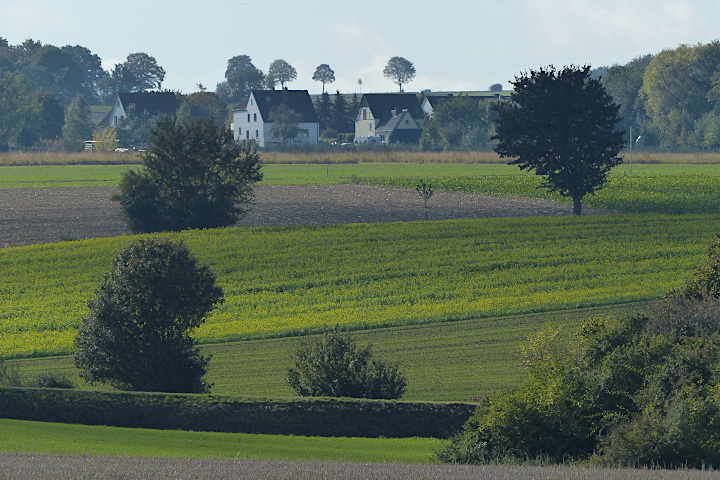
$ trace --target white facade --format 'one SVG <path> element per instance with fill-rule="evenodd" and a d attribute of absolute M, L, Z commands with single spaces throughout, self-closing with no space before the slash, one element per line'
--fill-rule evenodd
<path fill-rule="evenodd" d="M 379 119 L 375 119 L 371 110 L 368 106 L 363 106 L 358 109 L 355 119 L 355 143 L 364 143 L 368 142 L 373 143 L 375 140 L 375 131 Z"/>
<path fill-rule="evenodd" d="M 263 147 L 274 143 L 278 144 L 282 143 L 282 139 L 273 137 L 271 131 L 273 123 L 263 117 L 254 92 L 252 92 L 249 97 L 246 107 L 242 109 L 233 110 L 233 122 L 232 127 L 235 140 L 253 140 L 257 142 L 258 146 Z M 304 122 L 297 124 L 301 132 L 292 142 L 296 143 L 317 144 L 319 141 L 319 123 L 315 122 Z"/>
<path fill-rule="evenodd" d="M 119 121 L 126 117 L 126 113 L 123 106 L 121 101 L 119 95 L 116 95 L 115 102 L 109 116 L 108 121 L 108 127 L 116 127 Z"/>

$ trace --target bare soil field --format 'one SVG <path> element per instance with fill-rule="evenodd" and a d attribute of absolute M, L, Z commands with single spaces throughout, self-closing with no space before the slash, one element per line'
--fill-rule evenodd
<path fill-rule="evenodd" d="M 360 480 L 371 479 L 462 480 L 466 479 L 482 480 L 517 479 L 552 480 L 699 480 L 720 478 L 720 473 L 707 471 L 681 471 L 626 469 L 608 469 L 565 467 L 529 467 L 446 465 L 368 464 L 326 462 L 211 459 L 154 459 L 138 457 L 123 457 L 21 454 L 0 454 L 0 479 L 70 480 L 97 479 L 159 478 L 168 479 L 235 479 L 239 478 L 331 480 L 339 479 Z"/>
<path fill-rule="evenodd" d="M 425 220 L 426 213 L 423 200 L 415 190 L 348 184 L 331 185 L 260 185 L 255 188 L 255 200 L 248 213 L 237 226 L 262 226 L 411 221 Z M 15 189 L 0 189 L 0 247 L 4 247 L 101 237 L 117 236 L 131 233 L 123 220 L 121 207 L 110 199 L 114 189 L 105 187 L 84 187 L 80 188 Z M 570 205 L 541 200 L 442 192 L 436 192 L 428 203 L 430 220 L 466 218 L 512 217 L 570 215 L 573 209 Z M 584 208 L 584 214 L 603 213 L 596 209 Z"/>

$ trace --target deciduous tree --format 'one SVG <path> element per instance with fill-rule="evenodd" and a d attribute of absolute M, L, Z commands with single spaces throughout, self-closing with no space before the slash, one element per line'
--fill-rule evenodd
<path fill-rule="evenodd" d="M 322 82 L 322 93 L 326 92 L 325 91 L 325 84 L 333 83 L 335 80 L 335 75 L 333 71 L 328 64 L 320 64 L 316 69 L 313 75 L 312 80 Z"/>
<path fill-rule="evenodd" d="M 0 152 L 8 150 L 9 146 L 13 145 L 17 139 L 27 118 L 26 104 L 29 90 L 22 76 L 22 75 L 0 70 Z"/>
<path fill-rule="evenodd" d="M 489 104 L 475 97 L 463 96 L 455 96 L 447 99 L 438 104 L 430 118 L 426 123 L 421 139 L 421 147 L 425 150 L 440 150 L 477 149 L 485 147 L 490 138 L 490 125 L 488 108 Z"/>
<path fill-rule="evenodd" d="M 388 62 L 383 71 L 384 76 L 398 85 L 401 93 L 403 90 L 403 85 L 407 84 L 415 77 L 416 71 L 412 62 L 402 57 L 394 56 Z"/>
<path fill-rule="evenodd" d="M 266 87 L 266 76 L 262 71 L 254 66 L 250 57 L 246 55 L 239 55 L 228 60 L 225 76 L 225 81 L 218 84 L 216 88 L 217 95 L 224 101 L 231 104 L 246 100 L 252 90 L 263 89 Z"/>
<path fill-rule="evenodd" d="M 279 59 L 272 62 L 268 70 L 267 78 L 269 83 L 273 88 L 279 82 L 282 88 L 284 88 L 286 83 L 293 81 L 297 78 L 297 73 L 294 67 L 293 67 L 286 61 L 282 59 Z"/>
<path fill-rule="evenodd" d="M 93 131 L 93 126 L 90 120 L 90 109 L 85 100 L 84 96 L 78 95 L 73 100 L 68 107 L 65 114 L 65 122 L 62 129 L 63 145 L 65 149 L 72 151 L 81 151 L 84 147 L 84 142 L 91 139 Z"/>
<path fill-rule="evenodd" d="M 197 119 L 181 122 L 172 117 L 163 117 L 152 126 L 147 150 L 143 155 L 144 170 L 137 172 L 133 170 L 124 175 L 117 194 L 112 198 L 121 204 L 133 230 L 143 232 L 221 227 L 234 224 L 245 211 L 252 197 L 254 184 L 262 179 L 260 168 L 260 158 L 251 142 L 235 142 L 229 128 L 218 125 L 208 119 Z"/>
<path fill-rule="evenodd" d="M 628 131 L 629 127 L 633 126 L 639 134 L 644 121 L 645 114 L 640 92 L 642 88 L 645 70 L 654 56 L 648 54 L 634 59 L 624 65 L 614 65 L 609 68 L 605 77 L 601 80 L 608 93 L 612 96 L 615 103 L 620 106 L 619 115 L 620 119 L 619 128 L 623 132 Z"/>
<path fill-rule="evenodd" d="M 273 107 L 270 113 L 270 120 L 272 124 L 270 131 L 272 137 L 281 139 L 283 144 L 286 145 L 294 140 L 300 134 L 301 130 L 299 124 L 302 120 L 301 115 L 283 103 Z"/>
<path fill-rule="evenodd" d="M 184 244 L 168 240 L 148 239 L 134 242 L 118 253 L 96 292 L 95 298 L 88 303 L 90 314 L 82 319 L 76 342 L 75 364 L 81 371 L 81 376 L 91 383 L 103 382 L 124 390 L 175 392 L 206 392 L 210 387 L 203 379 L 209 359 L 200 354 L 190 333 L 202 324 L 210 311 L 223 300 L 223 293 L 210 269 L 197 263 Z"/>
<path fill-rule="evenodd" d="M 125 62 L 116 65 L 112 73 L 112 79 L 114 80 L 116 91 L 123 92 L 138 92 L 146 90 L 160 89 L 165 77 L 165 70 L 157 63 L 156 59 L 146 53 L 141 52 L 129 54 Z"/>
<path fill-rule="evenodd" d="M 558 70 L 551 66 L 516 77 L 510 103 L 499 103 L 496 137 L 499 142 L 495 149 L 503 157 L 515 158 L 509 163 L 525 170 L 533 170 L 545 179 L 543 186 L 573 200 L 573 213 L 580 216 L 582 198 L 602 187 L 610 170 L 623 161 L 616 155 L 624 145 L 624 134 L 617 129 L 619 108 L 612 100 L 599 81 L 589 77 L 590 66 L 578 67 L 570 66 Z"/>

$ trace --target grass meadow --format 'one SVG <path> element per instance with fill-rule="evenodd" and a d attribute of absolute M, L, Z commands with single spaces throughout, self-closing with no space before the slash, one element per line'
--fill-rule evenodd
<path fill-rule="evenodd" d="M 339 438 L 236 434 L 232 433 L 172 431 L 49 423 L 0 419 L 0 452 L 27 452 L 52 454 L 77 455 L 140 456 L 146 457 L 260 459 L 386 463 L 391 462 L 414 463 L 428 463 L 432 461 L 435 450 L 442 444 L 442 440 L 425 438 L 390 439 L 384 438 Z"/>

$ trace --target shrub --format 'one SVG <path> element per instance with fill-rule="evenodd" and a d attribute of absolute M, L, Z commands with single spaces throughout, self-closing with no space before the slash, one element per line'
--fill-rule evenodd
<path fill-rule="evenodd" d="M 76 340 L 75 364 L 81 369 L 81 376 L 90 382 L 106 382 L 120 389 L 169 392 L 204 392 L 210 388 L 202 379 L 209 359 L 201 355 L 189 333 L 202 324 L 212 308 L 223 300 L 223 291 L 215 282 L 215 277 L 208 267 L 198 265 L 184 244 L 167 240 L 149 239 L 135 242 L 119 252 L 96 292 L 96 297 L 89 302 L 90 314 L 82 320 Z"/>
<path fill-rule="evenodd" d="M 138 232 L 148 232 L 202 228 L 212 228 L 232 225 L 245 213 L 252 196 L 254 184 L 262 179 L 260 171 L 260 158 L 252 142 L 235 142 L 230 131 L 223 126 L 218 126 L 210 119 L 200 119 L 181 122 L 171 117 L 159 119 L 152 128 L 147 152 L 143 154 L 144 171 L 138 172 L 131 170 L 123 178 L 113 199 L 121 204 L 132 229 Z"/>
<path fill-rule="evenodd" d="M 330 330 L 325 330 L 323 336 L 315 341 L 305 342 L 297 349 L 293 358 L 294 366 L 287 371 L 287 382 L 301 396 L 321 396 L 381 399 L 399 399 L 404 394 L 406 383 L 405 378 L 396 365 L 387 364 L 379 360 L 373 359 L 372 347 L 358 348 L 354 342 L 342 334 L 338 326 Z"/>
<path fill-rule="evenodd" d="M 720 304 L 712 286 L 718 284 L 720 269 L 714 269 L 718 240 L 710 249 L 709 264 L 699 269 L 689 287 L 675 291 L 643 313 L 617 319 L 597 318 L 586 321 L 580 331 L 570 339 L 562 337 L 554 330 L 537 333 L 523 350 L 529 373 L 520 389 L 481 404 L 474 416 L 448 446 L 438 451 L 438 457 L 447 462 L 487 463 L 501 459 L 543 459 L 556 462 L 591 459 L 600 464 L 636 466 L 662 465 L 673 468 L 720 466 Z"/>
<path fill-rule="evenodd" d="M 0 386 L 17 387 L 22 387 L 22 381 L 19 373 L 19 369 L 17 365 L 9 365 L 5 362 L 3 358 L 0 358 Z"/>
<path fill-rule="evenodd" d="M 35 385 L 40 388 L 50 388 L 71 389 L 75 387 L 73 383 L 67 375 L 61 374 L 46 373 L 41 375 L 35 380 Z"/>

